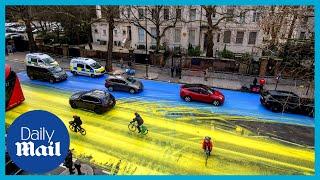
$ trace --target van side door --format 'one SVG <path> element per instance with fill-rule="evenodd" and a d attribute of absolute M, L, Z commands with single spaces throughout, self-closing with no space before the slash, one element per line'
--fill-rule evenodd
<path fill-rule="evenodd" d="M 88 65 L 85 65 L 86 70 L 86 74 L 90 76 L 92 74 L 94 74 L 93 68 Z"/>
<path fill-rule="evenodd" d="M 80 74 L 85 75 L 86 73 L 85 74 L 85 69 L 84 64 L 78 63 L 77 64 L 77 73 Z"/>

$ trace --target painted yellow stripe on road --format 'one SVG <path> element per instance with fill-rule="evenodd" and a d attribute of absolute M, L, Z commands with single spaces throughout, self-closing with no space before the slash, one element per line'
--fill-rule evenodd
<path fill-rule="evenodd" d="M 83 126 L 87 131 L 87 135 L 83 136 L 70 132 L 71 138 L 71 145 L 76 151 L 77 156 L 89 157 L 92 162 L 119 174 L 264 174 L 314 174 L 314 150 L 294 146 L 280 143 L 273 140 L 249 137 L 230 133 L 216 129 L 202 123 L 211 117 L 222 120 L 233 119 L 225 115 L 213 114 L 206 111 L 179 106 L 172 107 L 158 102 L 149 102 L 132 99 L 119 99 L 114 109 L 102 115 L 97 115 L 91 112 L 71 108 L 68 103 L 69 93 L 50 88 L 22 85 L 27 100 L 21 105 L 11 110 L 6 113 L 6 122 L 10 124 L 17 117 L 24 112 L 37 109 L 48 110 L 61 118 L 67 126 L 74 114 L 80 115 L 84 122 Z M 151 132 L 145 136 L 129 132 L 127 126 L 132 117 L 134 112 L 139 112 L 145 120 L 145 124 Z M 208 166 L 204 166 L 204 157 L 201 147 L 200 141 L 206 134 L 214 138 L 214 151 L 208 162 Z M 200 114 L 208 116 L 208 118 L 196 118 L 190 114 Z M 180 113 L 191 113 L 184 116 L 174 115 Z"/>

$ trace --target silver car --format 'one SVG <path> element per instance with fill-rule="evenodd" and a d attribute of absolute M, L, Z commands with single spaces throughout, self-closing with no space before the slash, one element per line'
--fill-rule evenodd
<path fill-rule="evenodd" d="M 137 93 L 142 91 L 144 87 L 143 86 L 142 82 L 136 79 L 129 76 L 109 76 L 105 81 L 105 87 L 110 91 L 126 91 L 131 93 L 132 94 Z"/>

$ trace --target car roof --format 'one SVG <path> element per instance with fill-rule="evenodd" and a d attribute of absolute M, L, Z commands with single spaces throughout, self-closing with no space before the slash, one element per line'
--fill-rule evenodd
<path fill-rule="evenodd" d="M 182 86 L 185 88 L 198 87 L 206 88 L 210 88 L 211 87 L 201 84 L 186 84 Z"/>
<path fill-rule="evenodd" d="M 119 75 L 111 75 L 107 78 L 110 79 L 117 79 L 126 80 L 127 78 L 127 77 Z"/>
<path fill-rule="evenodd" d="M 73 63 L 75 61 L 81 62 L 85 63 L 90 64 L 96 63 L 96 61 L 90 58 L 78 57 L 76 58 L 71 59 L 71 63 Z"/>
<path fill-rule="evenodd" d="M 86 95 L 91 96 L 101 99 L 106 98 L 104 97 L 109 96 L 109 93 L 106 92 L 101 90 L 95 89 L 93 90 L 87 91 L 83 94 Z"/>
<path fill-rule="evenodd" d="M 298 95 L 292 92 L 286 91 L 274 90 L 270 90 L 267 92 L 271 95 L 280 96 L 297 96 L 300 97 Z"/>
<path fill-rule="evenodd" d="M 46 54 L 42 53 L 29 53 L 25 56 L 35 56 L 41 58 L 39 59 L 50 58 L 50 56 Z"/>

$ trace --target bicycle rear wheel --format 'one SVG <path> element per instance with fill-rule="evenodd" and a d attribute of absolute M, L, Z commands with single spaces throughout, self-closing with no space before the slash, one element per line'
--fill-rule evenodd
<path fill-rule="evenodd" d="M 86 135 L 86 131 L 83 127 L 82 129 L 81 127 L 80 132 L 82 135 Z"/>
<path fill-rule="evenodd" d="M 130 123 L 128 126 L 128 129 L 133 132 L 135 132 L 137 128 L 135 124 L 134 123 Z"/>
<path fill-rule="evenodd" d="M 70 130 L 74 132 L 75 132 L 75 125 L 74 127 L 71 123 L 69 126 L 69 128 Z"/>

